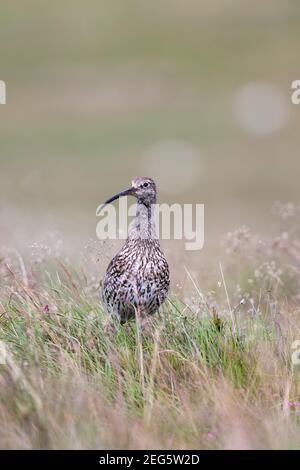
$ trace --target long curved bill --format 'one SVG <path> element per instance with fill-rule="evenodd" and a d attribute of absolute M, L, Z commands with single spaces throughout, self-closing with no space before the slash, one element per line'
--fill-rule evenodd
<path fill-rule="evenodd" d="M 109 204 L 118 199 L 121 197 L 135 194 L 135 188 L 131 187 L 119 193 L 118 193 L 110 198 L 103 204 L 98 207 L 96 212 L 96 216 L 99 216 L 102 211 L 107 204 Z"/>

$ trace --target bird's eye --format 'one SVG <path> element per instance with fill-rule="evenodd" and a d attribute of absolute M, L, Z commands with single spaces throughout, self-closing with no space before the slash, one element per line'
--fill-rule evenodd
<path fill-rule="evenodd" d="M 143 185 L 143 187 L 148 187 L 149 183 L 145 182 Z"/>

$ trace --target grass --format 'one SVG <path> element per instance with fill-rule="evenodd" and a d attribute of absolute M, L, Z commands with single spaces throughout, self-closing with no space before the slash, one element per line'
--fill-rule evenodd
<path fill-rule="evenodd" d="M 141 331 L 137 321 L 111 327 L 99 302 L 99 284 L 90 281 L 82 267 L 61 258 L 24 262 L 18 254 L 6 254 L 1 260 L 1 293 L 0 338 L 6 349 L 6 365 L 0 365 L 0 417 L 3 424 L 0 436 L 0 448 L 148 448 L 199 448 L 203 449 L 240 448 L 300 448 L 300 384 L 298 367 L 292 363 L 293 341 L 300 338 L 297 275 L 292 278 L 288 271 L 291 265 L 297 270 L 298 256 L 296 239 L 290 239 L 285 247 L 270 240 L 271 252 L 264 247 L 259 255 L 260 242 L 243 227 L 227 239 L 227 249 L 234 248 L 221 272 L 223 281 L 218 292 L 201 292 L 191 275 L 190 282 L 197 295 L 189 294 L 190 303 L 172 294 L 159 314 L 153 317 L 145 331 Z M 238 290 L 234 284 L 237 280 L 232 273 L 238 267 L 240 272 Z M 250 282 L 251 275 L 257 279 Z"/>

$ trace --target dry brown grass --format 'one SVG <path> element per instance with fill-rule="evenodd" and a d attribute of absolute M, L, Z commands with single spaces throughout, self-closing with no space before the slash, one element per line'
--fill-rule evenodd
<path fill-rule="evenodd" d="M 274 239 L 260 239 L 244 227 L 227 236 L 225 249 L 227 253 L 218 282 L 210 278 L 200 291 L 196 278 L 189 274 L 190 287 L 196 293 L 184 293 L 184 301 L 179 299 L 180 295 L 172 295 L 161 313 L 155 317 L 146 332 L 141 333 L 137 324 L 116 325 L 113 335 L 107 328 L 107 319 L 99 303 L 99 286 L 92 273 L 85 272 L 87 265 L 76 269 L 62 257 L 54 258 L 52 250 L 45 250 L 49 258 L 36 255 L 25 263 L 17 252 L 5 250 L 1 260 L 0 337 L 7 351 L 6 364 L 0 366 L 0 417 L 1 421 L 0 448 L 87 448 L 134 449 L 177 448 L 225 449 L 238 448 L 300 448 L 300 393 L 299 366 L 292 363 L 293 341 L 300 339 L 299 310 L 299 244 L 296 230 L 286 231 Z"/>

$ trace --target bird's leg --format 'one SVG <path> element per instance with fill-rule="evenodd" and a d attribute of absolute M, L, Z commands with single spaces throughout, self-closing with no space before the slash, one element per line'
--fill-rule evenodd
<path fill-rule="evenodd" d="M 136 313 L 137 329 L 138 327 L 140 334 L 141 332 L 143 336 L 148 336 L 151 331 L 151 316 L 144 309 L 138 308 L 137 307 Z"/>
<path fill-rule="evenodd" d="M 114 337 L 118 327 L 120 323 L 120 318 L 115 314 L 111 314 L 107 319 L 104 325 L 104 330 L 105 332 L 108 336 L 110 338 Z"/>

